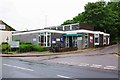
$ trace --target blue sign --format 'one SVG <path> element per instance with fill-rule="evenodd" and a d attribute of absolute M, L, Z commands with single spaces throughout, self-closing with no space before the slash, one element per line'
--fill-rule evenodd
<path fill-rule="evenodd" d="M 52 41 L 56 41 L 56 38 L 52 38 Z"/>
<path fill-rule="evenodd" d="M 60 38 L 60 42 L 64 42 L 64 39 L 62 38 Z"/>

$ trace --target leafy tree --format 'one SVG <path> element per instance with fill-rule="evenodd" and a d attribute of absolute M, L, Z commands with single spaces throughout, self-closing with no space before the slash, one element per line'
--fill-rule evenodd
<path fill-rule="evenodd" d="M 98 1 L 100 2 L 90 3 L 86 4 L 84 8 L 85 8 L 85 11 L 81 13 L 80 13 L 71 20 L 67 20 L 62 24 L 78 23 L 76 22 L 84 23 L 88 23 L 94 25 L 95 30 L 97 30 L 105 32 L 110 33 L 111 37 L 111 39 L 112 41 L 116 39 L 117 37 L 120 38 L 120 34 L 119 36 L 120 32 L 120 1 L 118 2 L 109 2 L 107 3 L 103 1 Z"/>

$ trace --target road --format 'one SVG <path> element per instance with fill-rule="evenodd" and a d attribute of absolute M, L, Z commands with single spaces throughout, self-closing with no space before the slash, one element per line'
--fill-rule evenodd
<path fill-rule="evenodd" d="M 64 65 L 53 63 L 42 62 L 42 61 L 38 63 L 33 62 L 25 61 L 15 58 L 5 58 L 5 56 L 2 60 L 2 77 L 5 78 L 64 78 L 68 79 L 83 78 L 118 78 L 118 73 L 114 71 L 103 70 L 95 69 L 91 69 L 78 66 L 74 66 Z"/>
<path fill-rule="evenodd" d="M 114 45 L 106 47 L 99 48 L 92 50 L 87 51 L 76 54 L 72 53 L 74 54 L 68 54 L 60 55 L 50 56 L 34 57 L 23 57 L 21 58 L 20 56 L 20 59 L 30 61 L 39 61 L 37 62 L 41 61 L 48 62 L 52 64 L 53 63 L 67 65 L 80 66 L 92 68 L 102 69 L 113 70 L 118 70 L 120 71 L 119 67 L 117 66 L 120 66 L 120 64 L 118 64 L 120 59 L 118 59 L 120 58 L 116 55 L 110 53 L 113 53 L 118 51 L 118 44 L 116 45 Z"/>

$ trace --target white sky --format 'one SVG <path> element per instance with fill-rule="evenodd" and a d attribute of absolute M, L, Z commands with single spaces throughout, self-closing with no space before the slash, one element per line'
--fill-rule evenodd
<path fill-rule="evenodd" d="M 47 26 L 56 26 L 61 24 L 66 20 L 71 19 L 75 16 L 84 11 L 84 6 L 89 2 L 95 2 L 99 0 L 0 0 L 0 19 L 7 23 L 7 24 L 11 26 L 17 30 L 24 30 L 29 29 L 27 30 L 36 29 L 40 29 L 45 27 L 47 21 Z"/>

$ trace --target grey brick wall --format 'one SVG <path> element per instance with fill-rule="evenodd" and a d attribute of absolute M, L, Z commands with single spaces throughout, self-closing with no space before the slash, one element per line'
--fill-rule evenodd
<path fill-rule="evenodd" d="M 20 35 L 13 35 L 13 40 L 20 40 L 21 42 L 25 42 L 29 43 L 38 44 L 38 39 L 39 41 L 38 36 L 38 34 L 36 33 L 32 34 L 28 34 Z M 33 41 L 33 39 L 36 39 L 36 41 Z"/>

